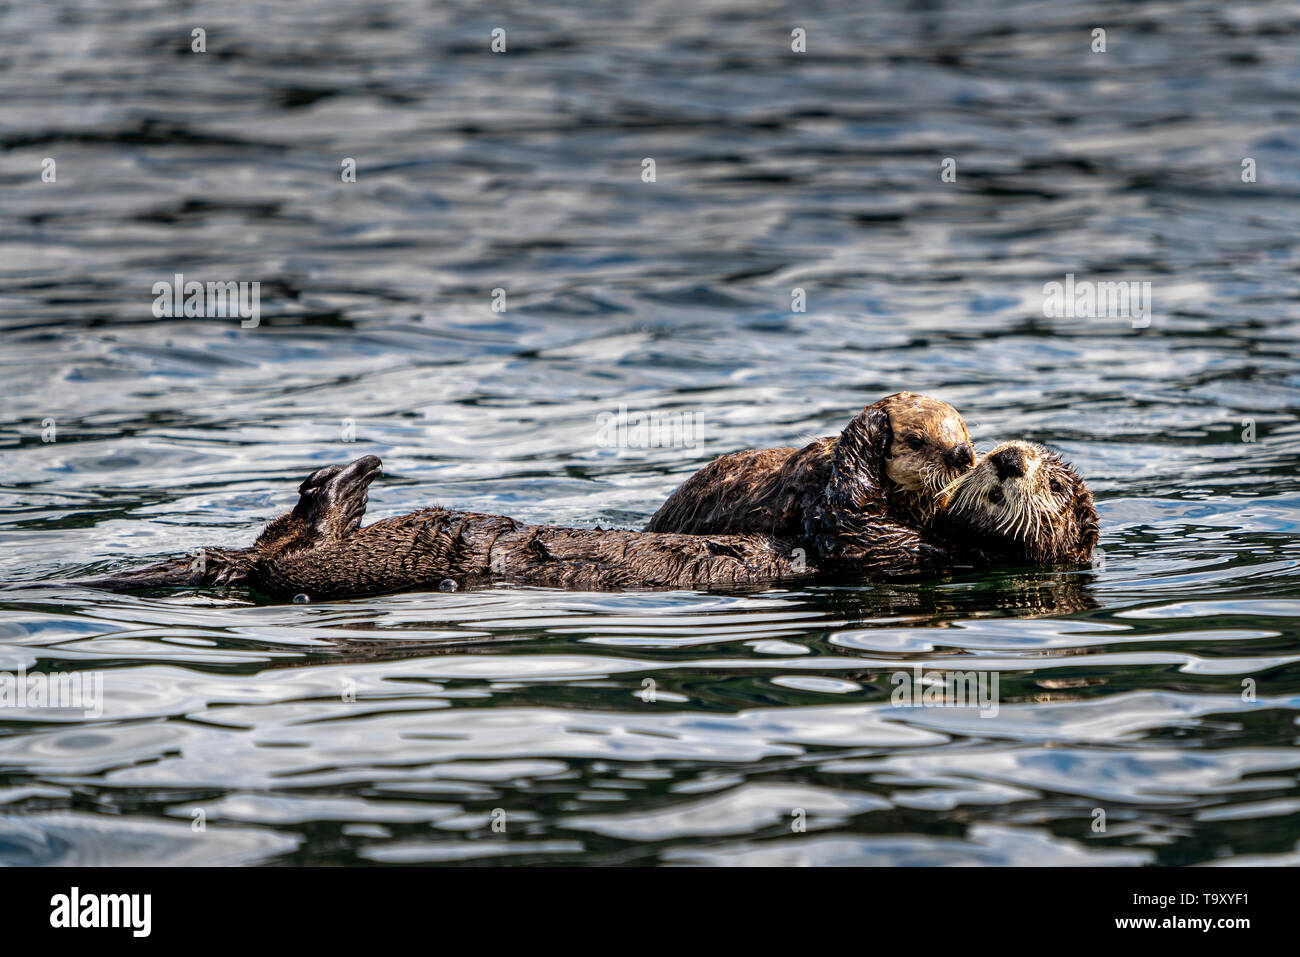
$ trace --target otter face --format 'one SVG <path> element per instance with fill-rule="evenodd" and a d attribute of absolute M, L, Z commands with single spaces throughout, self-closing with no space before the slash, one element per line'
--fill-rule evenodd
<path fill-rule="evenodd" d="M 885 398 L 877 404 L 887 413 L 892 436 L 885 459 L 885 475 L 898 487 L 912 493 L 921 504 L 930 502 L 951 483 L 976 464 L 967 428 L 960 414 L 948 404 L 924 395 L 902 392 Z"/>
<path fill-rule="evenodd" d="M 1012 441 L 1001 444 L 983 458 L 975 468 L 961 477 L 941 497 L 941 504 L 947 503 L 947 518 L 968 531 L 989 535 L 994 545 L 1030 561 L 1042 563 L 1078 564 L 1089 561 L 1098 539 L 1098 518 L 1090 491 L 1073 468 L 1052 451 L 1030 442 Z"/>

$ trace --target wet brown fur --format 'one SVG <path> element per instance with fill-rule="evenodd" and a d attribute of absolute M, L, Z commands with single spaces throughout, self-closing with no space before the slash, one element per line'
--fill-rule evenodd
<path fill-rule="evenodd" d="M 250 582 L 271 595 L 305 594 L 314 599 L 444 587 L 471 588 L 497 583 L 588 590 L 658 589 L 761 584 L 809 577 L 811 572 L 797 552 L 764 536 L 696 536 L 528 525 L 503 516 L 429 508 L 378 522 L 321 546 L 272 558 L 255 569 Z"/>
<path fill-rule="evenodd" d="M 749 585 L 806 578 L 812 574 L 800 552 L 764 536 L 697 536 L 526 525 L 508 517 L 430 508 L 359 527 L 367 502 L 368 486 L 381 469 L 379 459 L 370 455 L 348 465 L 319 469 L 300 486 L 300 499 L 293 510 L 272 520 L 249 549 L 213 548 L 132 571 L 74 583 L 86 586 L 122 590 L 183 586 L 247 585 L 277 598 L 304 594 L 313 599 L 356 596 L 416 589 L 439 589 L 450 580 L 458 588 L 481 587 L 493 582 L 587 590 L 654 589 Z"/>
<path fill-rule="evenodd" d="M 872 569 L 921 570 L 946 560 L 938 545 L 925 539 L 923 531 L 936 512 L 936 495 L 975 463 L 969 433 L 959 413 L 947 403 L 919 394 L 900 391 L 865 408 L 838 436 L 820 438 L 803 447 L 744 451 L 722 456 L 700 470 L 673 492 L 647 525 L 647 531 L 704 534 L 759 533 L 810 546 L 821 563 L 849 562 Z"/>

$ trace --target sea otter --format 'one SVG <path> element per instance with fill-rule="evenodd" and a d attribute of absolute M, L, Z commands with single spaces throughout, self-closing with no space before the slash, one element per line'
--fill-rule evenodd
<path fill-rule="evenodd" d="M 896 568 L 888 560 L 905 552 L 879 552 L 883 540 L 876 534 L 856 535 L 848 518 L 839 522 L 848 531 L 836 548 L 821 547 L 832 559 L 816 566 L 790 542 L 763 535 L 689 535 L 525 525 L 507 517 L 429 508 L 358 528 L 369 484 L 380 471 L 379 459 L 369 455 L 349 465 L 319 470 L 300 487 L 300 501 L 293 511 L 272 522 L 249 550 L 207 549 L 204 562 L 185 558 L 78 584 L 118 589 L 181 585 L 244 584 L 276 597 L 340 598 L 422 588 L 475 587 L 497 582 L 589 590 L 641 588 L 693 588 L 789 582 L 836 573 L 892 575 L 917 571 L 909 557 Z M 1086 562 L 1096 541 L 1096 514 L 1083 481 L 1050 451 L 1024 443 L 1008 443 L 945 491 L 951 504 L 934 532 L 938 537 L 929 569 L 986 565 L 994 561 Z"/>
<path fill-rule="evenodd" d="M 1079 474 L 1056 453 L 1042 446 L 1020 440 L 1003 443 L 982 458 L 977 467 L 961 476 L 938 496 L 943 507 L 934 524 L 933 532 L 954 545 L 971 542 L 991 561 L 1018 561 L 1042 564 L 1083 564 L 1090 561 L 1098 540 L 1099 524 L 1093 497 Z"/>
<path fill-rule="evenodd" d="M 820 563 L 838 562 L 846 534 L 856 538 L 855 562 L 874 551 L 881 560 L 868 559 L 869 567 L 902 571 L 929 568 L 946 558 L 922 533 L 936 513 L 936 496 L 976 462 L 969 434 L 961 415 L 948 403 L 910 392 L 899 392 L 868 406 L 837 436 L 818 439 L 804 447 L 743 451 L 723 456 L 705 466 L 674 491 L 646 526 L 646 531 L 700 534 L 759 533 L 801 544 L 816 552 Z"/>

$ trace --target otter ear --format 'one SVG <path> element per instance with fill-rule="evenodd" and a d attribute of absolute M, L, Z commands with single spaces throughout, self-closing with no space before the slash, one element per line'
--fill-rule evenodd
<path fill-rule="evenodd" d="M 888 414 L 878 404 L 868 407 L 851 421 L 836 440 L 829 492 L 833 500 L 860 507 L 869 496 L 882 494 L 881 476 L 884 468 L 884 463 L 893 439 Z"/>
<path fill-rule="evenodd" d="M 321 538 L 331 533 L 341 533 L 340 529 L 336 528 L 338 517 L 337 507 L 348 490 L 339 476 L 344 467 L 338 467 L 318 488 L 310 489 L 302 495 L 294 513 L 306 521 L 313 539 Z M 364 504 L 368 498 L 364 489 L 360 493 L 360 501 Z"/>

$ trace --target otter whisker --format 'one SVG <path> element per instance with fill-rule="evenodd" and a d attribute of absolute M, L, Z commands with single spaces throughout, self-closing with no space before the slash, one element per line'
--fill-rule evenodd
<path fill-rule="evenodd" d="M 965 495 L 969 495 L 973 490 L 968 487 L 962 488 L 965 476 L 959 476 L 936 490 L 936 501 L 941 509 L 947 509 L 951 504 L 950 499 L 953 495 L 957 495 L 959 491 Z M 966 501 L 963 497 L 960 501 Z"/>

